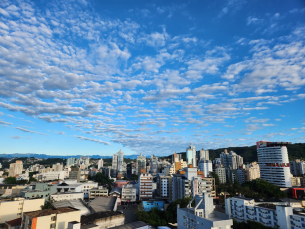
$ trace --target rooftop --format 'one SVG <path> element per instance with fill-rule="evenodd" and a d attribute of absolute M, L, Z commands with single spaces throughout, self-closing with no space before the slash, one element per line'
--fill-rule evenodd
<path fill-rule="evenodd" d="M 97 197 L 89 204 L 96 212 L 103 211 L 112 211 L 114 207 L 115 203 L 117 199 L 117 197 Z"/>
<path fill-rule="evenodd" d="M 123 215 L 123 213 L 117 212 L 106 211 L 102 212 L 98 212 L 87 215 L 81 216 L 81 224 L 83 225 L 90 224 L 94 223 L 96 219 L 106 218 L 119 215 Z"/>
<path fill-rule="evenodd" d="M 141 221 L 138 221 L 134 222 L 118 226 L 111 228 L 114 229 L 134 229 L 147 226 L 147 224 L 145 222 Z"/>
<path fill-rule="evenodd" d="M 8 224 L 13 227 L 14 226 L 20 226 L 21 224 L 22 218 L 18 218 L 10 221 L 6 221 L 6 224 Z"/>
<path fill-rule="evenodd" d="M 33 218 L 44 216 L 45 216 L 53 214 L 59 214 L 71 212 L 75 211 L 79 211 L 80 210 L 70 207 L 60 207 L 62 208 L 58 208 L 55 210 L 51 209 L 47 209 L 36 211 L 35 211 L 24 213 Z"/>

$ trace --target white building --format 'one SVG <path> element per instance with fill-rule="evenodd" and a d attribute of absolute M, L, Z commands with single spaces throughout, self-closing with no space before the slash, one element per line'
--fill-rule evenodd
<path fill-rule="evenodd" d="M 195 167 L 197 166 L 196 159 L 196 147 L 192 145 L 192 142 L 189 147 L 186 150 L 186 157 L 187 163 L 188 165 L 192 164 L 194 168 Z"/>
<path fill-rule="evenodd" d="M 227 169 L 236 169 L 240 168 L 243 164 L 243 157 L 240 156 L 235 153 L 236 152 L 230 151 L 229 154 L 225 148 L 225 151 L 220 154 L 220 155 L 221 164 Z"/>
<path fill-rule="evenodd" d="M 144 169 L 146 170 L 146 157 L 142 156 L 142 152 L 140 155 L 141 156 L 137 156 L 136 165 L 136 174 L 139 175 L 141 174 L 141 170 Z"/>
<path fill-rule="evenodd" d="M 103 159 L 99 159 L 101 160 L 98 160 L 97 167 L 98 165 L 98 170 L 100 170 L 103 166 Z"/>
<path fill-rule="evenodd" d="M 55 163 L 57 164 L 53 164 L 52 169 L 53 167 L 53 171 L 62 171 L 63 169 L 63 164 L 61 163 Z"/>
<path fill-rule="evenodd" d="M 9 172 L 8 176 L 11 177 L 13 177 L 17 175 L 22 174 L 23 165 L 22 161 L 16 161 L 15 163 L 11 163 L 10 165 Z"/>
<path fill-rule="evenodd" d="M 259 222 L 266 226 L 271 227 L 271 228 L 276 227 L 288 229 L 305 228 L 305 214 L 293 212 L 293 208 L 286 202 L 263 202 L 263 200 L 259 202 L 255 202 L 255 200 L 250 198 L 238 197 L 233 197 L 225 200 L 225 204 L 226 212 L 230 217 L 240 222 L 250 220 Z"/>
<path fill-rule="evenodd" d="M 131 184 L 127 184 L 123 186 L 122 189 L 121 201 L 124 202 L 135 202 L 136 200 L 137 188 L 133 185 Z"/>
<path fill-rule="evenodd" d="M 213 199 L 209 193 L 201 195 L 196 195 L 193 199 L 188 205 L 187 208 L 177 208 L 177 217 L 178 229 L 191 229 L 189 228 L 196 229 L 230 229 L 233 224 L 233 220 L 229 218 L 227 214 L 214 210 Z M 195 208 L 191 207 L 191 203 L 195 198 Z"/>
<path fill-rule="evenodd" d="M 305 163 L 304 161 L 300 161 L 299 159 L 294 160 L 296 161 L 291 161 L 290 164 L 290 168 L 291 174 L 293 174 L 295 176 L 303 176 L 301 175 L 305 174 Z"/>
<path fill-rule="evenodd" d="M 158 170 L 158 157 L 153 155 L 152 155 L 150 159 L 150 172 L 154 177 L 157 176 Z"/>
<path fill-rule="evenodd" d="M 81 192 L 68 192 L 64 193 L 56 193 L 51 195 L 51 199 L 55 200 L 53 201 L 71 200 L 82 199 L 83 201 L 84 197 L 84 194 Z"/>
<path fill-rule="evenodd" d="M 157 193 L 159 197 L 170 200 L 172 199 L 172 178 L 171 176 L 167 176 L 164 174 L 159 173 L 157 177 Z"/>
<path fill-rule="evenodd" d="M 203 175 L 206 177 L 209 177 L 210 172 L 213 171 L 212 166 L 212 161 L 208 160 L 203 160 L 201 159 L 198 164 L 198 166 L 201 172 L 202 171 L 203 171 Z"/>
<path fill-rule="evenodd" d="M 223 167 L 220 167 L 216 168 L 215 172 L 218 176 L 219 178 L 219 182 L 222 184 L 226 183 L 226 169 Z"/>
<path fill-rule="evenodd" d="M 152 175 L 148 173 L 143 173 L 139 175 L 139 200 L 144 199 L 151 199 L 152 197 L 152 192 L 153 188 L 152 183 Z"/>
<path fill-rule="evenodd" d="M 41 181 L 45 181 L 60 180 L 64 180 L 66 172 L 64 171 L 49 171 L 51 172 L 44 173 L 40 173 L 36 175 L 37 179 Z"/>
<path fill-rule="evenodd" d="M 292 187 L 291 180 L 291 175 L 289 165 L 288 153 L 286 145 L 291 143 L 287 142 L 273 142 L 259 141 L 257 143 L 257 147 L 258 163 L 260 167 L 260 174 L 261 178 L 267 181 L 280 187 Z"/>

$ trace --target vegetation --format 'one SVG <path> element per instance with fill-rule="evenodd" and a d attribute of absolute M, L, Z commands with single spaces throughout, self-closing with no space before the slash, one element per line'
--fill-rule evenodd
<path fill-rule="evenodd" d="M 272 227 L 268 227 L 258 222 L 253 221 L 241 222 L 237 222 L 237 221 L 233 219 L 233 229 L 245 229 L 243 228 L 252 229 L 269 229 Z"/>
<path fill-rule="evenodd" d="M 131 180 L 138 180 L 138 175 L 133 174 L 132 173 L 130 181 Z"/>
<path fill-rule="evenodd" d="M 143 210 L 138 210 L 136 213 L 138 220 L 143 221 L 151 225 L 156 227 L 159 226 L 163 226 L 168 224 L 169 223 L 177 223 L 177 205 L 179 204 L 181 208 L 185 208 L 192 199 L 191 197 L 186 197 L 188 198 L 179 199 L 175 201 L 170 204 L 165 212 L 161 211 L 156 208 L 155 208 L 148 212 Z M 193 207 L 194 203 L 192 203 Z"/>
<path fill-rule="evenodd" d="M 275 198 L 280 199 L 285 198 L 287 197 L 286 193 L 282 192 L 279 187 L 266 181 L 262 179 L 255 179 L 255 180 L 248 182 L 246 182 L 241 185 L 237 182 L 233 184 L 229 183 L 222 185 L 218 185 L 220 186 L 216 189 L 217 193 L 220 193 L 224 191 L 228 193 L 229 193 L 230 196 L 236 196 L 236 194 L 241 194 L 248 198 L 252 198 L 256 199 L 261 198 Z M 220 196 L 220 201 L 222 202 L 224 201 L 222 196 Z"/>
<path fill-rule="evenodd" d="M 8 177 L 6 178 L 5 178 L 3 182 L 6 184 L 17 184 L 22 185 L 27 183 L 29 181 L 27 180 L 16 180 L 16 177 Z"/>
<path fill-rule="evenodd" d="M 94 178 L 93 178 L 95 182 L 97 182 L 101 185 L 106 185 L 110 193 L 114 180 L 113 179 L 109 179 L 105 174 L 99 172 L 99 174 L 98 172 Z"/>
<path fill-rule="evenodd" d="M 166 216 L 163 211 L 158 210 L 158 208 L 154 208 L 150 210 L 152 211 L 147 212 L 143 210 L 141 211 L 137 211 L 136 215 L 139 221 L 143 221 L 155 227 L 160 226 L 166 226 L 167 224 L 167 220 Z"/>

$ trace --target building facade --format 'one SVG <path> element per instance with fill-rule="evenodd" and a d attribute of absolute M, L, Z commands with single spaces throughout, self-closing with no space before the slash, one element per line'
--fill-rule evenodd
<path fill-rule="evenodd" d="M 136 165 L 136 174 L 139 175 L 141 174 L 141 170 L 144 169 L 146 170 L 146 157 L 142 156 L 142 152 L 140 155 L 141 156 L 137 156 Z"/>
<path fill-rule="evenodd" d="M 149 173 L 143 173 L 139 175 L 139 183 L 138 181 L 139 187 L 139 200 L 144 199 L 148 199 L 152 198 L 152 178 L 153 178 L 151 174 Z"/>
<path fill-rule="evenodd" d="M 235 153 L 236 152 L 230 151 L 229 154 L 225 148 L 225 152 L 222 152 L 220 155 L 221 164 L 227 169 L 236 169 L 240 168 L 243 164 L 243 157 L 240 156 Z"/>
<path fill-rule="evenodd" d="M 219 177 L 219 181 L 221 184 L 225 184 L 226 182 L 226 169 L 223 167 L 219 167 L 217 168 L 216 168 L 215 172 L 218 176 Z"/>
<path fill-rule="evenodd" d="M 10 165 L 9 172 L 8 176 L 11 177 L 13 177 L 17 175 L 22 174 L 23 166 L 23 165 L 22 161 L 18 160 L 14 163 L 11 163 Z"/>
<path fill-rule="evenodd" d="M 258 162 L 260 169 L 260 174 L 261 178 L 267 181 L 280 187 L 292 187 L 291 180 L 291 176 L 288 157 L 287 144 L 291 144 L 288 142 L 272 142 L 258 141 L 257 144 L 257 148 Z"/>
<path fill-rule="evenodd" d="M 136 200 L 137 189 L 134 185 L 130 184 L 127 184 L 123 186 L 122 189 L 121 201 L 124 202 L 128 203 L 129 202 L 135 202 Z"/>
<path fill-rule="evenodd" d="M 196 167 L 197 166 L 196 159 L 196 147 L 192 145 L 192 142 L 188 148 L 186 148 L 186 156 L 187 164 L 189 165 L 193 165 L 193 167 Z"/>
<path fill-rule="evenodd" d="M 200 170 L 201 171 L 202 171 L 204 176 L 207 177 L 209 177 L 210 172 L 213 171 L 212 166 L 212 161 L 208 160 L 205 160 L 201 159 L 198 164 L 198 166 Z"/>
<path fill-rule="evenodd" d="M 161 174 L 159 173 L 157 177 L 157 193 L 160 198 L 162 198 L 170 200 L 172 199 L 172 177 L 170 176 L 166 176 L 165 174 Z"/>

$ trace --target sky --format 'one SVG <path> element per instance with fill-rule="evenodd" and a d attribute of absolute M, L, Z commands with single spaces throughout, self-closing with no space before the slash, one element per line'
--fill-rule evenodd
<path fill-rule="evenodd" d="M 60 1 L 46 0 L 29 1 L 17 0 L 0 0 L 0 153 L 37 153 L 53 155 L 112 155 L 121 149 L 127 155 L 138 154 L 163 156 L 184 151 L 191 142 L 199 149 L 214 149 L 233 146 L 252 146 L 259 140 L 305 142 L 305 2 L 301 0 L 185 0 L 181 1 L 71 0 Z"/>

